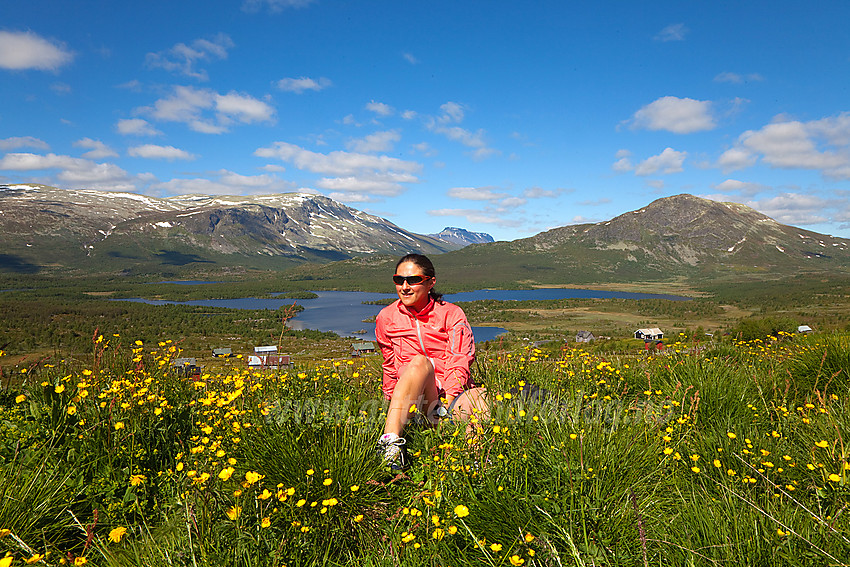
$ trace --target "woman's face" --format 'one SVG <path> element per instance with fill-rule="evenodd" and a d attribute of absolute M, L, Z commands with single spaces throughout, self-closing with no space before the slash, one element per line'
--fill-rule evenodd
<path fill-rule="evenodd" d="M 429 301 L 429 293 L 435 284 L 435 278 L 427 279 L 423 284 L 411 285 L 405 280 L 401 285 L 396 284 L 396 291 L 401 302 L 410 309 L 419 310 L 426 306 Z M 395 275 L 406 276 L 424 275 L 422 269 L 413 262 L 404 262 L 398 266 Z"/>

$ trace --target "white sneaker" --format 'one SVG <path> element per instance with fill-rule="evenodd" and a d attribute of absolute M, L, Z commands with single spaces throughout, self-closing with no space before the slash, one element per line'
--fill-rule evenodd
<path fill-rule="evenodd" d="M 387 464 L 394 470 L 402 470 L 406 467 L 407 463 L 406 447 L 405 446 L 406 440 L 393 433 L 385 433 L 379 438 L 377 449 L 383 460 Z"/>

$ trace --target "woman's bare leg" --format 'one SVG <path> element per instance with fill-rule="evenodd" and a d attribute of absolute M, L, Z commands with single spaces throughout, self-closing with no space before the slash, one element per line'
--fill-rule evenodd
<path fill-rule="evenodd" d="M 410 417 L 410 407 L 415 404 L 419 410 L 427 416 L 430 410 L 438 400 L 438 394 L 433 364 L 426 357 L 418 354 L 405 369 L 395 386 L 388 410 L 385 426 L 384 433 L 393 433 L 400 436 Z"/>
<path fill-rule="evenodd" d="M 489 406 L 488 408 L 486 389 L 479 387 L 462 392 L 459 396 L 454 406 L 452 413 L 452 418 L 457 421 L 464 421 L 468 422 L 467 429 L 467 435 L 471 435 L 476 429 L 480 428 L 480 423 L 486 422 L 489 418 Z"/>

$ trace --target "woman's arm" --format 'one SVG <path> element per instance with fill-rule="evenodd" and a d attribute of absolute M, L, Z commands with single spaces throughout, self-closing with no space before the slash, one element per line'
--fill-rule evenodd
<path fill-rule="evenodd" d="M 448 338 L 446 348 L 446 360 L 444 374 L 441 378 L 441 383 L 448 399 L 452 399 L 467 387 L 470 380 L 470 365 L 474 358 L 475 352 L 474 338 L 471 329 L 464 313 L 458 306 L 453 307 L 447 318 Z"/>
<path fill-rule="evenodd" d="M 379 314 L 376 319 L 376 341 L 380 348 L 383 359 L 382 364 L 383 373 L 382 382 L 382 390 L 386 399 L 391 399 L 394 388 L 398 378 L 398 370 L 396 366 L 395 353 L 391 342 L 386 333 L 386 320 Z"/>

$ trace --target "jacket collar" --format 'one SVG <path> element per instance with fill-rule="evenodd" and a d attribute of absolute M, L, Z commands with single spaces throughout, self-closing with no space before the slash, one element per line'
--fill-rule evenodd
<path fill-rule="evenodd" d="M 398 309 L 403 313 L 411 317 L 422 317 L 426 315 L 432 311 L 436 303 L 433 298 L 429 296 L 429 302 L 420 310 L 416 312 L 412 311 L 399 300 L 398 301 Z"/>

